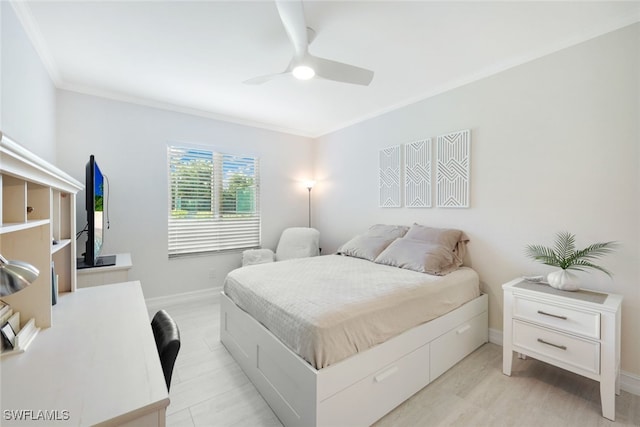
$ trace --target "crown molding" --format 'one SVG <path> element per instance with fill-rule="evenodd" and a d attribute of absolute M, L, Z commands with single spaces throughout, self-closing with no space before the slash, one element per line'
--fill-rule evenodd
<path fill-rule="evenodd" d="M 388 113 L 425 100 L 466 85 L 500 73 L 507 70 L 533 61 L 615 31 L 640 22 L 640 10 L 636 13 L 630 15 L 624 14 L 584 33 L 579 36 L 568 38 L 540 49 L 534 50 L 486 68 L 477 73 L 473 73 L 442 85 L 433 88 L 428 91 L 394 104 L 372 113 L 360 117 L 351 121 L 343 123 L 314 136 L 315 138 L 329 134 L 383 115 Z"/>
<path fill-rule="evenodd" d="M 636 23 L 640 22 L 640 10 L 633 14 L 622 14 L 585 31 L 579 35 L 568 38 L 540 49 L 534 50 L 486 68 L 476 73 L 472 73 L 387 107 L 323 129 L 300 129 L 266 123 L 223 114 L 155 100 L 128 95 L 104 89 L 81 86 L 65 82 L 35 21 L 27 1 L 23 0 L 8 0 L 12 6 L 56 88 L 89 95 L 170 111 L 202 117 L 271 131 L 290 134 L 315 139 L 380 116 L 496 74 L 617 30 Z"/>
<path fill-rule="evenodd" d="M 50 52 L 50 49 L 46 43 L 36 23 L 27 1 L 21 0 L 10 0 L 9 2 L 17 16 L 36 52 L 40 58 L 48 74 L 56 87 L 60 87 L 63 82 L 56 64 Z"/>
<path fill-rule="evenodd" d="M 232 124 L 251 127 L 276 132 L 310 138 L 315 138 L 314 134 L 302 130 L 246 119 L 179 105 L 125 94 L 114 91 L 65 83 L 57 87 L 58 89 L 120 102 L 184 114 L 211 119 Z"/>

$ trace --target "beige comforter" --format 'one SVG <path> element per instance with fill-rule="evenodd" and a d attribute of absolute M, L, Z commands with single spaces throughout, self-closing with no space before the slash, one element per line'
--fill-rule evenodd
<path fill-rule="evenodd" d="M 225 281 L 224 292 L 238 306 L 253 316 L 291 349 L 317 369 L 323 368 L 382 342 L 413 327 L 442 315 L 479 296 L 479 281 L 477 273 L 469 268 L 463 267 L 445 276 L 435 276 L 378 264 L 357 258 L 335 255 L 327 255 L 244 267 L 230 272 Z"/>

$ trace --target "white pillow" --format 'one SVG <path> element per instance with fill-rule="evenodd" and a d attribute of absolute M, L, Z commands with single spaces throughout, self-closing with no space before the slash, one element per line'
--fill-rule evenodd
<path fill-rule="evenodd" d="M 407 269 L 419 272 L 442 276 L 447 274 L 457 269 L 461 264 L 457 258 L 450 249 L 441 244 L 411 239 L 405 238 L 397 239 L 386 248 L 374 261 L 377 263 Z"/>

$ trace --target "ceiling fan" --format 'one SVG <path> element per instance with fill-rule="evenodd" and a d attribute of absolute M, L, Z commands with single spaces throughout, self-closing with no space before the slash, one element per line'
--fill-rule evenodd
<path fill-rule="evenodd" d="M 315 33 L 312 29 L 307 27 L 303 10 L 302 1 L 278 0 L 276 4 L 280 17 L 286 32 L 293 46 L 293 57 L 284 72 L 257 77 L 244 81 L 245 84 L 261 84 L 280 76 L 291 75 L 302 80 L 307 80 L 315 77 L 340 82 L 368 86 L 372 80 L 374 75 L 373 71 L 347 64 L 311 55 L 308 50 L 309 44 L 312 40 Z"/>

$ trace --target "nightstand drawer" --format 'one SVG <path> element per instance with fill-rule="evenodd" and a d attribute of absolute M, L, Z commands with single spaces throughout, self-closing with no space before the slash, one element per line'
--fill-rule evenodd
<path fill-rule="evenodd" d="M 524 354 L 530 354 L 534 357 L 539 355 L 553 360 L 568 367 L 576 368 L 580 371 L 586 371 L 595 374 L 600 374 L 600 343 L 579 338 L 540 327 L 524 322 L 513 320 L 513 345 L 523 349 Z"/>
<path fill-rule="evenodd" d="M 558 305 L 540 302 L 521 297 L 522 296 L 514 296 L 513 313 L 513 318 L 518 318 L 565 331 L 569 333 L 577 334 L 596 339 L 600 339 L 600 313 L 579 310 Z"/>

